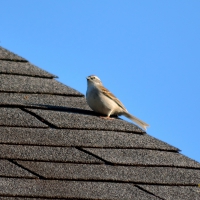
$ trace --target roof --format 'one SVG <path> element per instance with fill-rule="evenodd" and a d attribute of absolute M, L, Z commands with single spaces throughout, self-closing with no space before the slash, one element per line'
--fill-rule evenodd
<path fill-rule="evenodd" d="M 137 126 L 120 119 L 106 120 L 101 118 L 88 107 L 84 95 L 70 87 L 62 84 L 56 80 L 56 76 L 43 70 L 32 64 L 25 59 L 1 47 L 0 48 L 0 162 L 0 199 L 88 199 L 92 200 L 131 199 L 156 199 L 179 199 L 183 200 L 194 199 L 200 199 L 200 167 L 199 163 L 181 154 L 178 149 L 147 134 Z"/>

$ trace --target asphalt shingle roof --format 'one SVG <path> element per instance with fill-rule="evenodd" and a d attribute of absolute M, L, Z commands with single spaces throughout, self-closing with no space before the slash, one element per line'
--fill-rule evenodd
<path fill-rule="evenodd" d="M 96 200 L 127 199 L 156 200 L 161 199 L 200 200 L 200 194 L 200 164 L 180 153 L 178 148 L 172 146 L 149 135 L 135 125 L 120 119 L 106 120 L 101 118 L 89 108 L 83 94 L 55 80 L 56 76 L 41 69 L 30 63 L 25 59 L 1 47 L 0 48 L 0 164 L 0 199 L 28 199 L 84 199 Z"/>
<path fill-rule="evenodd" d="M 53 79 L 51 79 L 36 77 L 25 76 L 8 74 L 0 74 L 0 84 L 1 86 L 0 91 L 3 92 L 29 93 L 46 94 L 55 94 L 76 96 L 83 96 L 82 94 L 71 88 L 64 85 Z"/>
<path fill-rule="evenodd" d="M 21 75 L 37 77 L 50 78 L 55 78 L 57 77 L 53 75 L 33 65 L 28 62 L 16 62 L 10 61 L 0 60 L 1 74 L 6 74 Z"/>

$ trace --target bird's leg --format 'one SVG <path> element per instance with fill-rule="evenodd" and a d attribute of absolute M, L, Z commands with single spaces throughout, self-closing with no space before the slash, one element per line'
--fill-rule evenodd
<path fill-rule="evenodd" d="M 105 118 L 105 116 L 100 116 L 101 118 L 106 119 L 113 120 L 113 118 L 110 118 L 110 116 L 112 112 L 112 109 Z"/>

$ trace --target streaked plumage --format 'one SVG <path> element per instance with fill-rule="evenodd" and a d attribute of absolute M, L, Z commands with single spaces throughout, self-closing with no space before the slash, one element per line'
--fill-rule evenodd
<path fill-rule="evenodd" d="M 101 81 L 97 76 L 93 75 L 87 77 L 87 87 L 86 98 L 87 102 L 91 109 L 98 113 L 105 115 L 109 118 L 111 114 L 112 115 L 123 115 L 130 119 L 140 126 L 141 127 L 146 130 L 146 129 L 149 125 L 141 120 L 130 114 L 125 107 L 121 102 L 121 101 L 114 96 L 109 90 L 104 87 Z"/>

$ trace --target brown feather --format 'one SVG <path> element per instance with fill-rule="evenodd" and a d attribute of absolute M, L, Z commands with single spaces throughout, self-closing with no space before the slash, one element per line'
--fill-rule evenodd
<path fill-rule="evenodd" d="M 123 110 L 127 111 L 125 107 L 118 98 L 113 95 L 110 91 L 103 86 L 101 85 L 102 86 L 98 86 L 100 87 L 102 92 L 103 92 L 104 95 L 108 97 L 114 101 L 116 102 L 114 103 L 117 103 Z"/>

